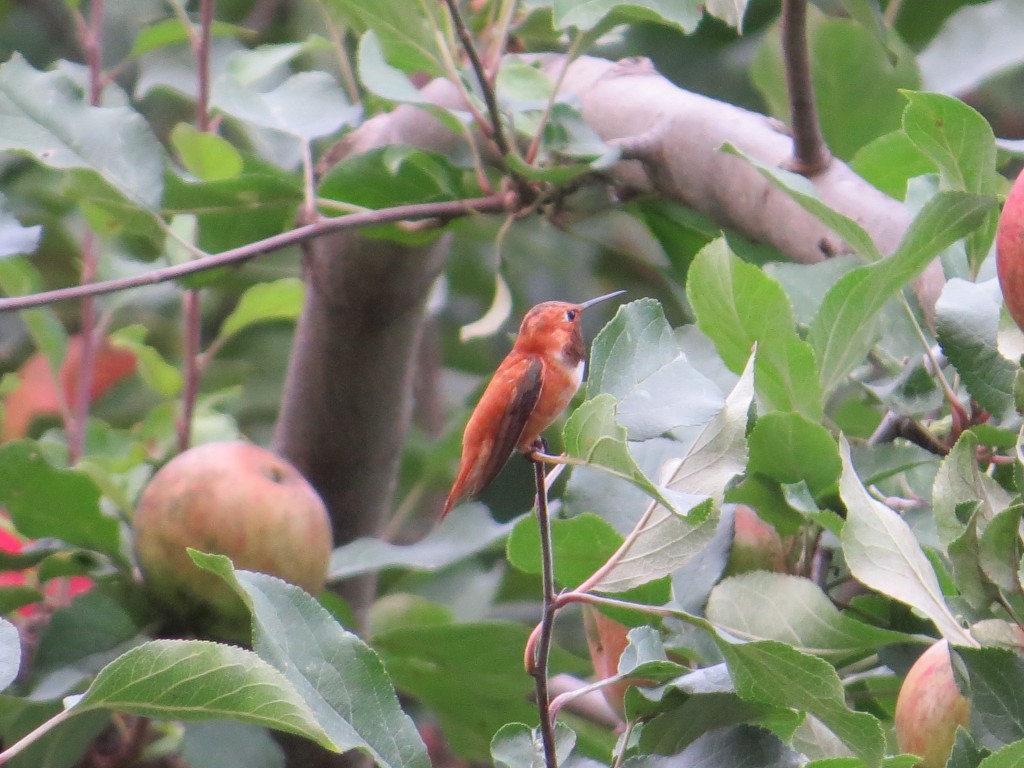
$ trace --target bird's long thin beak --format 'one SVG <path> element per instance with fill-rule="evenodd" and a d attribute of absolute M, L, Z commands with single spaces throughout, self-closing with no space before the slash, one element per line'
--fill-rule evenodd
<path fill-rule="evenodd" d="M 586 309 L 596 304 L 623 294 L 627 292 L 624 290 L 620 290 L 583 302 L 579 305 L 581 309 Z"/>

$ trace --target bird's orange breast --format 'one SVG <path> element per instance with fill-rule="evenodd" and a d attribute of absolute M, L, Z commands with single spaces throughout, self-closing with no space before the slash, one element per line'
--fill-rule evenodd
<path fill-rule="evenodd" d="M 517 447 L 520 452 L 529 453 L 534 443 L 545 429 L 552 424 L 565 409 L 580 387 L 585 363 L 581 360 L 576 366 L 570 366 L 561 361 L 542 357 L 542 374 L 541 391 L 536 406 L 528 419 Z"/>

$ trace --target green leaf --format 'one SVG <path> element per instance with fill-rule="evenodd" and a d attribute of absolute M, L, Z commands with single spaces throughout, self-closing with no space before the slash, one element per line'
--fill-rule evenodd
<path fill-rule="evenodd" d="M 1022 545 L 1020 533 L 1020 526 L 1023 509 L 1019 504 L 998 512 L 988 523 L 981 534 L 979 564 L 986 577 L 992 581 L 998 588 L 1009 595 L 1020 594 L 1022 590 L 1019 573 L 1022 556 Z"/>
<path fill-rule="evenodd" d="M 42 632 L 33 664 L 34 673 L 41 678 L 48 674 L 67 674 L 68 668 L 95 654 L 102 658 L 102 654 L 112 652 L 138 636 L 140 629 L 119 602 L 96 587 L 76 597 L 69 605 L 56 609 L 49 623 Z"/>
<path fill-rule="evenodd" d="M 282 748 L 265 729 L 245 723 L 225 720 L 193 723 L 187 725 L 181 740 L 180 757 L 190 768 L 285 768 L 285 756 Z"/>
<path fill-rule="evenodd" d="M 958 727 L 950 756 L 945 768 L 977 768 L 987 752 L 981 750 L 969 732 L 962 727 Z"/>
<path fill-rule="evenodd" d="M 217 134 L 200 131 L 188 123 L 179 123 L 171 132 L 171 141 L 187 171 L 200 179 L 211 181 L 234 178 L 243 171 L 243 159 L 234 146 Z"/>
<path fill-rule="evenodd" d="M 677 758 L 680 765 L 714 768 L 761 768 L 768 765 L 774 768 L 797 768 L 804 765 L 803 757 L 787 747 L 778 737 L 761 727 L 747 724 L 721 728 L 710 728 L 677 755 L 673 754 L 670 747 L 667 751 L 673 755 L 673 763 Z M 777 712 L 766 714 L 766 720 L 779 716 Z"/>
<path fill-rule="evenodd" d="M 179 18 L 175 17 L 142 26 L 127 57 L 132 58 L 138 58 L 151 51 L 161 48 L 189 43 L 191 29 Z M 210 34 L 214 37 L 252 37 L 252 31 L 245 28 L 224 22 L 215 20 L 210 27 Z"/>
<path fill-rule="evenodd" d="M 495 81 L 495 92 L 500 104 L 509 110 L 543 109 L 550 98 L 554 89 L 554 84 L 548 75 L 539 67 L 521 59 L 509 58 L 501 61 Z"/>
<path fill-rule="evenodd" d="M 209 253 L 218 252 L 278 234 L 294 226 L 297 207 L 303 198 L 301 186 L 294 177 L 252 161 L 247 161 L 246 170 L 237 177 L 216 181 L 189 182 L 175 175 L 168 176 L 165 198 L 165 213 L 170 216 L 194 215 L 199 225 L 198 246 Z"/>
<path fill-rule="evenodd" d="M 192 553 L 193 558 L 199 565 L 220 575 L 248 605 L 253 615 L 253 646 L 259 657 L 281 672 L 302 698 L 320 726 L 338 750 L 360 749 L 369 753 L 381 768 L 430 768 L 426 749 L 412 721 L 401 709 L 396 695 L 378 656 L 355 635 L 343 629 L 319 603 L 301 589 L 275 577 L 243 570 L 234 571 L 227 557 Z"/>
<path fill-rule="evenodd" d="M 863 260 L 856 254 L 840 254 L 815 264 L 804 264 L 788 262 L 769 262 L 763 266 L 763 271 L 783 287 L 790 299 L 798 326 L 808 326 L 820 307 L 828 291 L 842 276 L 863 264 Z"/>
<path fill-rule="evenodd" d="M 67 353 L 68 337 L 63 324 L 52 307 L 41 307 L 19 312 L 19 317 L 24 323 L 35 346 L 46 357 L 52 375 L 59 371 Z M 26 295 L 42 290 L 42 279 L 40 273 L 26 258 L 14 258 L 0 259 L 0 289 L 9 296 Z"/>
<path fill-rule="evenodd" d="M 849 16 L 856 21 L 875 38 L 880 45 L 885 49 L 889 56 L 890 63 L 895 66 L 898 60 L 898 52 L 890 47 L 890 29 L 882 13 L 878 0 L 841 0 L 843 7 Z"/>
<path fill-rule="evenodd" d="M 570 519 L 551 519 L 551 531 L 555 578 L 564 588 L 576 588 L 601 567 L 621 546 L 623 539 L 607 521 L 591 513 L 583 513 Z M 522 518 L 513 530 L 507 541 L 507 559 L 515 567 L 527 573 L 538 574 L 542 572 L 539 526 L 536 516 L 529 515 Z M 670 586 L 667 579 L 660 579 L 629 591 L 623 598 L 636 603 L 663 605 L 670 600 Z M 635 620 L 619 611 L 605 608 L 605 612 L 624 623 L 635 624 Z"/>
<path fill-rule="evenodd" d="M 16 216 L 7 210 L 6 198 L 0 193 L 0 259 L 16 255 L 34 253 L 39 244 L 42 233 L 42 225 L 28 226 L 23 226 Z"/>
<path fill-rule="evenodd" d="M 386 61 L 379 37 L 372 29 L 362 34 L 357 51 L 357 58 L 359 77 L 364 87 L 372 94 L 386 100 L 402 104 L 414 104 L 426 110 L 437 117 L 453 132 L 459 132 L 473 120 L 470 112 L 440 107 L 422 93 L 402 70 L 391 65 Z"/>
<path fill-rule="evenodd" d="M 328 5 L 353 23 L 359 31 L 371 30 L 375 32 L 386 57 L 391 64 L 406 72 L 423 72 L 435 76 L 447 76 L 448 71 L 438 48 L 438 38 L 434 32 L 442 28 L 439 16 L 443 11 L 440 6 L 435 7 L 428 3 L 418 4 L 413 10 L 405 0 L 329 0 Z"/>
<path fill-rule="evenodd" d="M 967 522 L 959 517 L 958 511 L 964 504 L 982 502 L 978 512 L 981 524 L 985 523 L 1010 504 L 1010 496 L 995 480 L 980 469 L 976 459 L 977 439 L 970 430 L 963 432 L 951 451 L 943 460 L 935 479 L 932 491 L 933 512 L 940 542 L 947 547 L 964 533 Z"/>
<path fill-rule="evenodd" d="M 1024 660 L 1011 650 L 1000 648 L 957 648 L 955 654 L 963 661 L 969 682 L 969 698 L 971 702 L 971 732 L 983 747 L 992 749 L 1024 739 L 1024 702 L 1019 695 L 1024 685 Z"/>
<path fill-rule="evenodd" d="M 628 643 L 620 655 L 617 668 L 620 676 L 632 675 L 641 679 L 665 683 L 690 672 L 685 666 L 669 660 L 658 630 L 648 625 L 642 625 L 629 630 L 627 635 Z"/>
<path fill-rule="evenodd" d="M 551 531 L 556 581 L 562 586 L 570 589 L 578 586 L 603 564 L 622 544 L 622 538 L 612 526 L 596 515 L 586 513 L 567 519 L 551 519 Z M 524 572 L 536 574 L 541 572 L 539 527 L 535 516 L 522 517 L 509 537 L 507 544 L 507 559 L 515 567 Z"/>
<path fill-rule="evenodd" d="M 808 338 L 820 367 L 823 387 L 826 394 L 832 392 L 855 366 L 861 363 L 875 342 L 875 334 L 868 331 L 884 305 L 946 247 L 977 228 L 995 203 L 993 197 L 954 192 L 940 192 L 928 202 L 912 223 L 896 252 L 890 257 L 848 272 L 830 290 L 810 326 Z"/>
<path fill-rule="evenodd" d="M 903 126 L 908 138 L 939 168 L 941 188 L 991 194 L 998 192 L 1001 182 L 996 170 L 996 150 L 994 134 L 987 120 L 972 108 L 955 98 L 937 93 L 907 92 L 908 104 L 903 117 Z M 968 259 L 976 268 L 987 255 L 994 239 L 997 222 L 997 211 L 992 209 L 984 227 L 980 228 L 967 239 Z"/>
<path fill-rule="evenodd" d="M 996 155 L 993 131 L 987 120 L 978 112 L 958 99 L 943 94 L 908 91 L 904 94 L 909 101 L 903 116 L 903 129 L 914 144 L 939 168 L 941 181 L 945 188 L 977 193 L 993 193 L 997 192 Z"/>
<path fill-rule="evenodd" d="M 616 402 L 614 397 L 608 394 L 602 394 L 583 403 L 568 419 L 564 428 L 564 443 L 566 452 L 571 456 L 582 460 L 589 466 L 597 468 L 628 481 L 645 492 L 653 499 L 676 515 L 689 519 L 694 524 L 699 523 L 707 515 L 707 510 L 700 507 L 705 498 L 694 494 L 674 493 L 656 485 L 640 470 L 629 453 L 626 430 L 617 424 L 615 414 Z"/>
<path fill-rule="evenodd" d="M 849 446 L 842 438 L 839 447 L 844 468 L 840 480 L 840 495 L 847 508 L 847 518 L 841 538 L 845 559 L 852 574 L 863 584 L 915 608 L 934 622 L 942 635 L 954 644 L 973 645 L 974 641 L 951 612 L 944 599 L 935 572 L 906 522 L 895 512 L 870 496 L 858 478 L 851 462 Z"/>
<path fill-rule="evenodd" d="M 687 282 L 687 296 L 696 314 L 699 328 L 713 340 L 720 355 L 732 371 L 738 372 L 743 369 L 755 344 L 758 348 L 755 371 L 758 391 L 772 409 L 801 412 L 813 420 L 821 419 L 822 399 L 816 373 L 817 369 L 810 347 L 797 336 L 791 304 L 781 286 L 758 268 L 742 261 L 732 253 L 724 239 L 718 239 L 702 249 L 691 266 Z"/>
<path fill-rule="evenodd" d="M 272 728 L 308 738 L 329 749 L 336 749 L 308 707 L 286 678 L 254 653 L 237 647 L 196 640 L 155 640 L 133 648 L 103 668 L 71 711 L 79 713 L 97 709 L 106 709 L 162 719 L 197 720 L 228 718 Z"/>
<path fill-rule="evenodd" d="M 863 712 L 854 712 L 847 708 L 842 684 L 834 668 L 824 660 L 804 654 L 785 644 L 773 641 L 761 641 L 739 644 L 718 640 L 717 644 L 726 660 L 738 694 L 747 701 L 800 710 L 814 715 L 840 738 L 849 748 L 869 766 L 880 766 L 884 748 L 884 740 L 880 723 L 872 716 Z"/>
<path fill-rule="evenodd" d="M 857 174 L 885 193 L 898 200 L 902 200 L 906 197 L 908 180 L 914 177 L 936 172 L 937 168 L 917 147 L 901 128 L 879 137 L 860 149 L 852 159 L 849 165 Z"/>
<path fill-rule="evenodd" d="M 501 728 L 494 736 L 491 743 L 491 754 L 495 765 L 507 768 L 545 768 L 546 764 L 542 740 L 539 730 L 522 723 L 509 723 Z M 569 726 L 561 722 L 555 722 L 555 748 L 557 765 L 563 765 L 568 758 L 576 743 L 576 734 Z"/>
<path fill-rule="evenodd" d="M 703 4 L 692 0 L 677 2 L 670 0 L 593 0 L 583 3 L 573 0 L 553 0 L 554 25 L 558 30 L 574 27 L 590 31 L 612 14 L 611 22 L 646 21 L 672 26 L 688 33 L 694 31 L 702 16 Z"/>
<path fill-rule="evenodd" d="M 33 742 L 20 754 L 13 757 L 4 764 L 6 768 L 72 768 L 81 764 L 82 757 L 103 729 L 110 726 L 110 713 L 103 711 L 95 711 L 75 717 Z M 0 727 L 5 745 L 12 744 L 64 711 L 62 701 L 33 701 L 8 695 L 0 698 Z"/>
<path fill-rule="evenodd" d="M 322 37 L 314 34 L 299 42 L 269 43 L 233 51 L 224 68 L 227 75 L 247 86 L 256 85 L 262 81 L 281 80 L 290 73 L 288 65 L 304 54 L 320 51 L 334 52 L 333 45 Z"/>
<path fill-rule="evenodd" d="M 5 689 L 13 683 L 17 677 L 21 664 L 21 644 L 20 635 L 17 627 L 7 620 L 0 617 L 0 690 Z"/>
<path fill-rule="evenodd" d="M 158 350 L 142 342 L 149 330 L 139 323 L 118 329 L 111 336 L 111 341 L 114 346 L 127 349 L 135 354 L 137 363 L 136 371 L 145 384 L 164 398 L 171 399 L 177 396 L 184 384 L 180 371 L 165 360 Z"/>
<path fill-rule="evenodd" d="M 324 72 L 302 72 L 292 76 L 274 89 L 264 92 L 257 91 L 228 76 L 218 79 L 214 84 L 211 106 L 239 120 L 259 127 L 272 129 L 306 141 L 334 133 L 344 126 L 353 124 L 362 113 L 359 105 L 352 105 L 334 79 Z"/>
<path fill-rule="evenodd" d="M 730 26 L 735 28 L 740 33 L 742 33 L 743 20 L 748 4 L 748 0 L 708 0 L 705 4 L 705 8 L 707 13 L 720 19 Z"/>
<path fill-rule="evenodd" d="M 0 504 L 5 506 L 19 533 L 29 538 L 53 537 L 73 545 L 102 552 L 121 562 L 120 528 L 117 520 L 100 511 L 100 490 L 88 476 L 78 471 L 56 469 L 48 463 L 34 442 L 25 440 L 0 445 Z"/>
<path fill-rule="evenodd" d="M 809 579 L 760 571 L 733 576 L 722 581 L 711 591 L 706 608 L 707 618 L 721 630 L 737 638 L 749 640 L 774 640 L 788 644 L 802 652 L 827 657 L 843 657 L 876 649 L 882 645 L 907 642 L 908 637 L 900 633 L 874 627 L 839 611 L 825 593 Z"/>
<path fill-rule="evenodd" d="M 855 444 L 851 446 L 853 461 L 865 486 L 876 484 L 901 473 L 910 471 L 917 467 L 932 464 L 938 465 L 941 459 L 933 453 L 916 445 L 900 443 L 888 443 L 886 444 Z"/>
<path fill-rule="evenodd" d="M 60 71 L 42 73 L 33 68 L 16 52 L 0 69 L 0 149 L 30 156 L 42 164 L 59 169 L 80 169 L 96 175 L 137 206 L 153 211 L 159 208 L 163 190 L 164 156 L 161 147 L 142 116 L 127 107 L 91 107 L 70 79 Z M 111 151 L 111 141 L 116 141 L 118 151 Z"/>
<path fill-rule="evenodd" d="M 657 715 L 645 723 L 640 735 L 639 747 L 643 752 L 661 755 L 688 755 L 694 747 L 690 745 L 704 745 L 710 737 L 728 733 L 730 739 L 720 746 L 726 749 L 725 755 L 719 751 L 712 752 L 710 765 L 733 766 L 737 765 L 752 767 L 762 765 L 779 766 L 791 764 L 775 760 L 776 754 L 766 754 L 761 744 L 752 741 L 748 733 L 747 739 L 737 738 L 735 730 L 727 727 L 745 723 L 755 724 L 776 714 L 778 710 L 763 704 L 745 701 L 733 693 L 703 692 L 689 697 L 679 705 Z M 764 729 L 751 729 L 762 742 L 774 743 L 777 749 L 783 745 Z M 733 755 L 727 752 L 734 749 Z M 703 765 L 699 762 L 692 765 Z"/>
<path fill-rule="evenodd" d="M 374 636 L 374 647 L 381 655 L 397 688 L 417 699 L 437 717 L 450 744 L 463 756 L 486 759 L 489 753 L 491 735 L 510 722 L 537 724 L 537 709 L 527 698 L 534 693 L 534 680 L 523 672 L 523 650 L 531 630 L 523 624 L 507 622 L 407 626 Z M 551 659 L 552 674 L 559 671 L 582 672 L 589 669 L 589 664 L 554 647 Z"/>
<path fill-rule="evenodd" d="M 332 555 L 328 576 L 331 581 L 346 579 L 360 574 L 376 572 L 388 568 L 401 568 L 419 571 L 437 571 L 475 555 L 492 549 L 507 537 L 517 520 L 512 520 L 506 523 L 496 523 L 483 504 L 465 504 L 456 508 L 427 536 L 415 544 L 398 545 L 375 538 L 362 538 L 335 549 Z"/>
<path fill-rule="evenodd" d="M 680 426 L 695 426 L 707 423 L 722 407 L 723 398 L 717 386 L 695 368 L 680 349 L 659 303 L 652 299 L 643 299 L 620 307 L 613 319 L 599 332 L 592 345 L 587 391 L 589 397 L 604 393 L 612 395 L 619 401 L 616 412 L 619 423 L 626 428 L 630 440 L 645 440 L 668 432 Z"/>
<path fill-rule="evenodd" d="M 935 319 L 938 339 L 943 351 L 959 373 L 972 397 L 999 420 L 1013 408 L 1013 380 L 1020 367 L 1001 355 L 997 339 L 1002 299 L 996 278 L 977 285 L 954 277 L 946 283 L 935 307 Z"/>
<path fill-rule="evenodd" d="M 748 415 L 754 397 L 753 382 L 754 357 L 752 356 L 720 413 L 699 432 L 681 457 L 670 459 L 662 469 L 668 478 L 668 486 L 682 493 L 707 498 L 708 507 L 722 500 L 727 485 L 746 468 L 747 456 L 745 435 Z M 679 518 L 663 507 L 652 505 L 638 522 L 621 557 L 593 589 L 600 591 L 622 592 L 675 572 L 695 558 L 714 538 L 717 525 L 717 514 L 698 524 Z"/>
<path fill-rule="evenodd" d="M 214 343 L 220 344 L 248 327 L 259 323 L 278 320 L 296 321 L 301 312 L 305 293 L 303 280 L 297 278 L 284 278 L 272 282 L 260 283 L 252 286 L 243 293 L 234 309 L 224 321 L 220 328 L 217 339 Z"/>
<path fill-rule="evenodd" d="M 978 764 L 978 768 L 1016 768 L 1024 762 L 1024 739 L 1023 739 L 998 749 L 996 751 L 985 758 Z"/>
<path fill-rule="evenodd" d="M 617 149 L 607 155 L 600 157 L 595 161 L 538 165 L 531 165 L 514 152 L 508 154 L 505 159 L 509 170 L 529 181 L 546 182 L 553 184 L 565 184 L 588 173 L 606 168 L 614 162 Z"/>
<path fill-rule="evenodd" d="M 748 438 L 750 456 L 747 471 L 763 474 L 783 484 L 806 482 L 812 494 L 816 496 L 828 490 L 838 478 L 842 468 L 835 440 L 824 427 L 798 413 L 771 412 L 759 417 Z"/>
<path fill-rule="evenodd" d="M 18 609 L 41 601 L 45 597 L 42 593 L 36 589 L 30 587 L 18 585 L 10 586 L 0 587 L 0 613 L 5 614 L 9 614 Z"/>
<path fill-rule="evenodd" d="M 444 201 L 457 199 L 463 195 L 462 173 L 444 156 L 401 145 L 393 145 L 369 151 L 346 159 L 332 167 L 321 183 L 318 192 L 322 197 L 355 206 L 377 209 L 406 204 Z M 368 231 L 391 231 L 395 228 L 375 227 Z"/>

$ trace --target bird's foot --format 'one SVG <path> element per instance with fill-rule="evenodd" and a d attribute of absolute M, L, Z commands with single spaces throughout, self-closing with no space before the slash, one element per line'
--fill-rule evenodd
<path fill-rule="evenodd" d="M 554 455 L 547 453 L 548 448 L 546 442 L 543 438 L 538 438 L 531 447 L 531 451 L 526 456 L 530 462 L 556 465 L 569 463 L 570 459 L 566 454 Z"/>

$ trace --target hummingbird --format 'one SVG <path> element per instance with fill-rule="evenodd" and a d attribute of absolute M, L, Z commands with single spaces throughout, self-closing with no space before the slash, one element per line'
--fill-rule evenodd
<path fill-rule="evenodd" d="M 494 479 L 515 450 L 530 457 L 541 446 L 540 435 L 564 410 L 581 385 L 585 366 L 586 350 L 580 324 L 582 314 L 588 307 L 625 293 L 620 290 L 578 304 L 554 301 L 540 303 L 526 313 L 512 349 L 499 366 L 470 417 L 463 435 L 462 454 L 457 475 L 443 508 L 442 518 L 461 500 L 475 497 Z"/>

